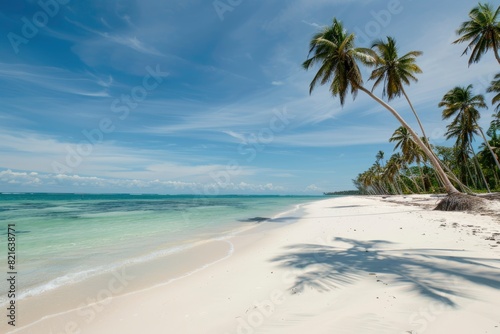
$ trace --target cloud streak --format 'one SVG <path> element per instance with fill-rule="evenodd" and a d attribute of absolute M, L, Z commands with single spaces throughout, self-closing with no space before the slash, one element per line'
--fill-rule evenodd
<path fill-rule="evenodd" d="M 248 182 L 206 183 L 186 182 L 161 179 L 146 180 L 136 179 L 100 178 L 102 177 L 59 174 L 47 174 L 35 172 L 31 172 L 13 171 L 8 169 L 0 171 L 0 186 L 4 192 L 15 192 L 20 189 L 24 188 L 33 191 L 44 191 L 49 188 L 52 191 L 68 191 L 69 189 L 79 192 L 83 192 L 88 191 L 106 193 L 123 191 L 122 192 L 138 193 L 147 192 L 210 195 L 216 191 L 222 193 L 247 192 L 270 193 L 282 192 L 286 190 L 284 187 L 271 184 L 273 183 L 260 184 L 246 183 Z"/>
<path fill-rule="evenodd" d="M 117 189 L 175 190 L 214 184 L 213 175 L 228 172 L 228 163 L 235 160 L 240 166 L 239 175 L 231 175 L 226 191 L 319 191 L 313 185 L 347 183 L 373 162 L 372 152 L 394 148 L 386 141 L 399 125 L 388 112 L 360 92 L 355 102 L 348 98 L 343 108 L 325 87 L 319 87 L 309 96 L 309 85 L 315 70 L 307 72 L 300 67 L 307 56 L 310 37 L 336 16 L 351 30 L 357 29 L 371 38 L 365 28 L 371 21 L 379 25 L 375 39 L 391 35 L 398 41 L 401 53 L 417 49 L 425 52 L 417 61 L 424 71 L 407 91 L 433 140 L 446 144 L 441 135 L 445 126 L 436 104 L 453 85 L 473 84 L 482 93 L 497 65 L 489 54 L 482 63 L 467 68 L 467 59 L 460 56 L 464 46 L 451 45 L 457 27 L 467 16 L 469 4 L 446 0 L 435 4 L 431 13 L 423 2 L 401 0 L 402 11 L 383 22 L 373 15 L 388 8 L 388 2 L 339 0 L 246 2 L 220 20 L 211 2 L 154 0 L 113 2 L 90 0 L 83 3 L 71 2 L 15 57 L 9 45 L 1 45 L 0 80 L 2 84 L 0 114 L 0 170 L 5 170 L 3 186 L 14 185 L 27 188 L 47 189 L 58 184 L 75 190 L 80 183 L 97 191 Z M 67 175 L 57 178 L 52 166 L 54 161 L 66 163 L 69 154 L 89 139 L 83 134 L 98 128 L 103 119 L 111 120 L 114 126 Z M 161 84 L 142 98 L 140 92 L 147 66 L 169 72 Z M 413 126 L 417 123 L 403 98 L 390 102 Z M 19 12 L 7 10 L 2 14 L 9 29 L 19 30 Z M 488 111 L 480 120 L 485 127 L 490 120 Z"/>

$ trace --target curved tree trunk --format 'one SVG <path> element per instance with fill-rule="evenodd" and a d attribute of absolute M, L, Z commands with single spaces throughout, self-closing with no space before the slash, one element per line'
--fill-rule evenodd
<path fill-rule="evenodd" d="M 455 194 L 460 193 L 454 186 L 451 182 L 446 174 L 442 168 L 440 162 L 429 148 L 424 143 L 414 131 L 399 114 L 398 112 L 363 86 L 359 86 L 358 88 L 367 94 L 376 101 L 389 111 L 400 123 L 404 127 L 408 130 L 413 137 L 416 144 L 423 150 L 442 179 L 444 188 L 448 194 Z"/>
<path fill-rule="evenodd" d="M 401 178 L 401 174 L 398 175 L 399 181 L 401 183 L 401 187 L 400 187 L 403 194 L 404 192 L 403 186 L 405 187 L 407 191 L 411 194 L 415 194 L 414 193 L 410 187 L 404 182 L 402 176 Z M 410 181 L 411 183 L 411 180 Z"/>
<path fill-rule="evenodd" d="M 478 169 L 484 183 L 489 194 L 490 193 L 491 193 L 489 186 L 482 169 L 481 168 L 480 164 L 474 149 L 470 143 L 469 143 L 471 151 L 472 151 L 473 155 L 473 159 L 475 163 L 476 167 L 476 169 Z"/>
<path fill-rule="evenodd" d="M 500 185 L 500 181 L 496 172 L 497 171 L 493 171 L 493 175 L 495 180 L 495 187 L 498 187 Z"/>
<path fill-rule="evenodd" d="M 399 195 L 402 195 L 403 193 L 402 185 L 401 184 L 402 182 L 400 180 L 400 176 L 398 175 L 397 174 L 394 178 L 394 180 L 395 186 Z"/>
<path fill-rule="evenodd" d="M 451 170 L 445 163 L 440 160 L 439 160 L 442 166 L 445 170 L 445 171 L 449 173 L 450 174 L 446 174 L 464 191 L 462 192 L 471 193 L 472 195 L 473 191 L 470 188 L 463 184 L 459 179 Z M 437 174 L 438 176 L 439 179 L 439 174 Z"/>
<path fill-rule="evenodd" d="M 417 121 L 422 132 L 422 134 L 426 141 L 424 144 L 426 144 L 431 152 L 436 158 L 440 163 L 443 169 L 447 172 L 451 174 L 450 176 L 453 180 L 454 181 L 461 186 L 464 186 L 462 182 L 454 175 L 447 165 L 440 161 L 432 150 L 429 141 L 428 143 L 429 136 L 428 138 L 426 134 L 423 126 L 418 115 L 411 102 L 403 87 L 401 87 L 401 89 L 414 115 Z M 436 171 L 434 171 L 437 175 L 437 179 L 441 179 L 439 175 Z M 444 182 L 444 180 L 441 181 Z"/>
<path fill-rule="evenodd" d="M 422 132 L 422 134 L 425 139 L 427 144 L 428 144 L 428 138 L 426 134 L 422 124 L 418 115 L 412 104 L 403 87 L 401 87 L 401 90 L 407 101 L 417 121 Z"/>
<path fill-rule="evenodd" d="M 471 168 L 467 167 L 468 177 L 470 178 L 470 182 L 475 189 L 479 189 L 476 179 L 477 179 L 477 177 L 475 179 L 473 173 L 471 172 Z M 475 165 L 472 161 L 472 166 L 476 169 Z M 467 184 L 467 176 L 465 176 L 465 180 Z M 476 176 L 477 176 L 477 169 L 476 172 Z"/>
<path fill-rule="evenodd" d="M 410 175 L 412 177 L 408 177 L 412 182 L 414 184 L 416 192 L 420 194 L 423 193 L 423 190 L 419 185 L 416 179 L 417 179 L 411 169 L 409 169 Z"/>
<path fill-rule="evenodd" d="M 426 187 L 424 174 L 423 169 L 421 166 L 420 160 L 417 164 L 419 170 L 420 176 L 420 180 L 421 178 L 424 193 L 426 193 L 427 192 Z"/>
<path fill-rule="evenodd" d="M 498 160 L 498 158 L 490 145 L 481 128 L 476 121 L 476 124 L 484 141 L 491 153 L 497 166 L 499 170 L 500 168 L 500 164 Z"/>

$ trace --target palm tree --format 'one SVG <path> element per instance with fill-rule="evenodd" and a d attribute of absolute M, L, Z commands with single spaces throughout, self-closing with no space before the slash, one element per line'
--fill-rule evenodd
<path fill-rule="evenodd" d="M 340 21 L 334 18 L 332 26 L 326 27 L 320 32 L 314 35 L 310 42 L 310 48 L 308 58 L 303 64 L 303 67 L 308 70 L 318 63 L 320 67 L 310 84 L 310 94 L 319 82 L 322 85 L 330 83 L 329 89 L 334 97 L 339 97 L 342 107 L 345 102 L 345 98 L 349 91 L 355 98 L 359 90 L 361 90 L 385 108 L 409 131 L 417 144 L 424 151 L 443 180 L 443 185 L 448 194 L 460 193 L 453 185 L 448 178 L 437 159 L 414 131 L 398 113 L 395 109 L 376 96 L 369 90 L 363 86 L 363 79 L 358 65 L 358 61 L 365 65 L 372 66 L 376 63 L 376 55 L 371 49 L 361 48 L 356 48 L 354 43 L 355 35 L 347 33 Z"/>
<path fill-rule="evenodd" d="M 481 168 L 477 169 L 477 158 L 473 149 L 472 144 L 474 134 L 478 134 L 478 126 L 474 118 L 478 116 L 467 112 L 466 112 L 458 114 L 456 118 L 447 126 L 448 130 L 446 134 L 446 139 L 456 138 L 455 146 L 457 150 L 456 152 L 457 164 L 459 168 L 459 175 L 463 182 L 467 183 L 467 177 L 468 175 L 473 184 L 473 186 L 477 188 L 477 182 L 470 170 L 473 166 L 476 169 L 476 176 L 480 172 L 480 174 L 489 192 L 489 188 Z M 470 163 L 470 154 L 472 153 L 474 161 L 476 165 Z"/>
<path fill-rule="evenodd" d="M 395 149 L 401 149 L 403 159 L 410 164 L 416 162 L 420 162 L 424 159 L 422 159 L 423 152 L 415 142 L 407 129 L 403 127 L 399 127 L 393 134 L 389 140 L 391 142 L 396 142 Z"/>
<path fill-rule="evenodd" d="M 399 127 L 393 134 L 389 140 L 391 142 L 395 142 L 396 144 L 394 149 L 401 149 L 402 154 L 402 158 L 407 164 L 417 163 L 422 182 L 423 188 L 425 192 L 425 182 L 423 172 L 421 167 L 421 163 L 424 159 L 424 155 L 423 152 L 413 139 L 411 135 L 407 129 L 403 127 Z"/>
<path fill-rule="evenodd" d="M 496 103 L 496 109 L 499 113 L 498 115 L 500 116 L 500 73 L 497 73 L 494 78 L 487 90 L 488 93 L 496 93 L 496 94 L 492 99 L 492 104 L 495 105 Z"/>
<path fill-rule="evenodd" d="M 382 174 L 379 164 L 375 163 L 366 171 L 358 176 L 358 180 L 360 184 L 364 187 L 364 191 L 370 194 L 386 194 L 387 192 L 383 186 L 381 178 Z"/>
<path fill-rule="evenodd" d="M 500 56 L 498 50 L 500 46 L 500 23 L 498 20 L 500 12 L 500 5 L 495 11 L 492 5 L 479 3 L 478 6 L 474 7 L 469 13 L 470 20 L 463 22 L 457 32 L 460 38 L 453 42 L 454 44 L 466 42 L 470 42 L 462 55 L 467 54 L 468 50 L 472 50 L 472 52 L 468 62 L 469 66 L 473 63 L 477 63 L 486 52 L 490 49 L 492 49 L 496 58 L 498 63 L 500 64 Z"/>
<path fill-rule="evenodd" d="M 380 163 L 383 169 L 384 165 L 384 160 L 383 162 L 385 154 L 382 150 L 379 150 L 376 155 L 376 161 Z"/>
<path fill-rule="evenodd" d="M 492 115 L 493 118 L 490 124 L 490 128 L 492 127 L 496 129 L 497 130 L 493 130 L 496 131 L 500 129 L 500 109 L 497 113 Z"/>
<path fill-rule="evenodd" d="M 387 43 L 380 39 L 372 44 L 372 48 L 377 49 L 376 68 L 371 75 L 370 80 L 376 80 L 372 90 L 376 88 L 383 80 L 384 83 L 383 96 L 387 95 L 390 102 L 394 97 L 398 97 L 403 93 L 417 121 L 422 132 L 423 137 L 423 141 L 434 155 L 423 126 L 418 115 L 405 90 L 403 85 L 409 85 L 411 81 L 417 82 L 418 80 L 414 75 L 423 72 L 416 63 L 416 58 L 424 53 L 420 51 L 412 51 L 407 53 L 403 56 L 399 58 L 396 42 L 393 37 L 387 37 Z M 440 161 L 436 155 L 436 159 L 441 163 L 443 168 L 450 173 L 451 178 L 460 184 L 460 182 L 452 173 L 448 166 Z"/>
<path fill-rule="evenodd" d="M 483 143 L 479 148 L 478 158 L 480 162 L 484 167 L 487 174 L 490 180 L 497 186 L 500 184 L 498 177 L 497 170 L 495 171 L 493 158 L 489 151 L 488 147 Z M 492 120 L 491 126 L 487 132 L 487 134 L 490 138 L 489 143 L 492 148 L 497 156 L 500 154 L 500 138 L 497 133 L 500 128 L 500 124 Z"/>
<path fill-rule="evenodd" d="M 379 84 L 383 82 L 383 98 L 386 94 L 389 101 L 403 94 L 407 101 L 418 123 L 424 137 L 427 139 L 423 126 L 404 88 L 404 85 L 409 85 L 410 81 L 417 82 L 418 80 L 414 75 L 423 72 L 416 63 L 416 57 L 423 55 L 422 51 L 411 51 L 400 57 L 399 57 L 395 39 L 391 37 L 387 37 L 387 42 L 380 40 L 375 41 L 372 45 L 372 49 L 375 48 L 377 52 L 376 67 L 371 74 L 370 80 L 376 80 L 372 90 L 376 88 Z"/>
<path fill-rule="evenodd" d="M 402 157 L 400 153 L 394 153 L 386 163 L 386 167 L 384 173 L 384 178 L 391 180 L 398 193 L 400 194 L 404 193 L 403 187 L 405 187 L 407 193 L 413 193 L 412 189 L 402 180 L 402 176 L 406 176 L 401 173 L 402 170 L 406 169 L 406 163 Z M 420 191 L 418 184 L 411 178 L 407 178 L 415 185 L 415 190 Z"/>
<path fill-rule="evenodd" d="M 347 34 L 341 22 L 334 18 L 332 26 L 326 27 L 320 32 L 314 35 L 310 42 L 310 47 L 308 59 L 301 65 L 307 70 L 317 63 L 321 65 L 310 84 L 310 94 L 319 82 L 323 85 L 331 81 L 330 90 L 334 97 L 338 96 L 343 107 L 345 99 L 350 89 L 354 97 L 357 95 L 358 89 L 362 86 L 363 82 L 362 76 L 357 63 L 359 61 L 366 65 L 371 65 L 375 59 L 375 54 L 370 49 L 354 47 L 354 34 Z M 309 58 L 311 53 L 315 54 Z"/>
<path fill-rule="evenodd" d="M 383 177 L 388 183 L 393 185 L 394 192 L 396 192 L 400 194 L 402 193 L 398 180 L 399 174 L 399 170 L 401 169 L 401 165 L 396 156 L 394 155 L 390 157 L 390 158 L 387 162 L 386 167 L 384 170 Z"/>
<path fill-rule="evenodd" d="M 447 92 L 443 97 L 442 101 L 437 106 L 445 108 L 442 113 L 443 119 L 447 119 L 455 115 L 456 115 L 454 122 L 455 126 L 459 126 L 466 131 L 472 131 L 473 126 L 475 126 L 481 135 L 486 145 L 488 146 L 498 168 L 500 169 L 500 164 L 496 156 L 488 142 L 481 128 L 477 123 L 480 116 L 479 108 L 487 108 L 483 95 L 474 95 L 472 91 L 474 85 L 470 85 L 466 87 L 456 87 Z M 471 136 L 470 141 L 466 142 L 467 137 L 463 137 L 464 142 L 463 145 L 466 145 L 472 141 L 472 137 Z M 459 118 L 463 118 L 460 121 Z"/>

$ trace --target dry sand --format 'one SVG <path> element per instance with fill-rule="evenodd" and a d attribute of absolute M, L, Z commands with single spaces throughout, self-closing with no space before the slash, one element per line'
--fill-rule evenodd
<path fill-rule="evenodd" d="M 142 276 L 148 277 L 148 270 L 133 275 L 122 271 L 102 284 L 96 299 L 108 298 L 80 309 L 61 311 L 59 315 L 46 317 L 30 325 L 23 324 L 22 307 L 19 311 L 19 325 L 15 333 L 112 333 L 129 334 L 145 333 L 241 334 L 260 333 L 312 334 L 331 333 L 500 333 L 500 223 L 498 217 L 488 215 L 432 211 L 424 206 L 436 204 L 437 198 L 428 196 L 354 197 L 331 198 L 306 205 L 301 217 L 282 217 L 259 225 L 255 228 L 230 239 L 214 241 L 200 249 L 200 255 L 211 259 L 203 269 L 186 269 L 174 276 L 150 283 L 148 288 L 133 292 L 124 289 Z M 50 300 L 46 301 L 48 315 L 53 308 Z M 491 212 L 499 212 L 499 207 L 491 205 Z M 156 268 L 155 275 L 162 271 Z"/>

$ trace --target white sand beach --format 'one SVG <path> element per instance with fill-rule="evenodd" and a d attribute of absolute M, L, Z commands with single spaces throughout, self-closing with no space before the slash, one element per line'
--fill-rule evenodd
<path fill-rule="evenodd" d="M 430 196 L 352 197 L 330 198 L 305 205 L 301 217 L 283 216 L 267 222 L 232 238 L 209 243 L 200 248 L 198 254 L 192 252 L 178 261 L 187 261 L 183 271 L 166 275 L 163 283 L 147 279 L 149 274 L 160 277 L 168 268 L 151 268 L 132 273 L 120 272 L 100 283 L 100 290 L 94 299 L 82 298 L 82 302 L 94 300 L 90 305 L 48 316 L 55 305 L 48 299 L 43 310 L 37 309 L 39 320 L 30 325 L 22 322 L 34 311 L 19 305 L 19 325 L 13 333 L 106 333 L 135 334 L 139 333 L 234 334 L 267 333 L 310 334 L 335 333 L 500 333 L 500 217 L 492 215 L 432 211 L 420 204 L 435 204 L 438 199 Z M 191 269 L 189 262 L 197 262 L 200 257 L 208 259 L 203 269 Z M 139 279 L 144 287 L 133 292 L 121 288 L 134 284 Z"/>

